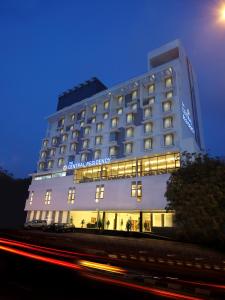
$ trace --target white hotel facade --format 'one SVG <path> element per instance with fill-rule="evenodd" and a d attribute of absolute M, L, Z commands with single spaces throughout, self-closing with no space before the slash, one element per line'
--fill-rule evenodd
<path fill-rule="evenodd" d="M 95 228 L 97 222 L 101 219 L 105 229 L 114 230 L 126 230 L 126 225 L 129 219 L 132 231 L 146 231 L 155 232 L 172 227 L 174 212 L 165 210 L 166 200 L 164 196 L 166 189 L 166 184 L 171 172 L 180 166 L 180 155 L 183 151 L 194 152 L 203 151 L 204 145 L 201 124 L 200 108 L 196 80 L 191 65 L 179 40 L 175 40 L 149 53 L 147 62 L 149 67 L 146 73 L 110 88 L 106 88 L 98 79 L 94 78 L 66 92 L 59 96 L 57 112 L 48 117 L 48 125 L 46 135 L 42 143 L 36 174 L 32 174 L 32 182 L 29 188 L 29 197 L 26 202 L 27 220 L 42 219 L 51 222 L 73 222 L 76 227 L 89 228 Z"/>

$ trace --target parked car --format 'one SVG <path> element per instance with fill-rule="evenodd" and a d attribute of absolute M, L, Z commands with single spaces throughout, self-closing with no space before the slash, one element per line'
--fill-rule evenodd
<path fill-rule="evenodd" d="M 33 221 L 29 221 L 24 224 L 24 228 L 27 229 L 44 229 L 47 225 L 47 224 L 46 220 L 31 220 Z"/>
<path fill-rule="evenodd" d="M 43 231 L 58 232 L 74 232 L 75 228 L 75 226 L 73 224 L 69 223 L 53 223 L 51 224 L 50 224 L 45 227 L 43 227 Z"/>

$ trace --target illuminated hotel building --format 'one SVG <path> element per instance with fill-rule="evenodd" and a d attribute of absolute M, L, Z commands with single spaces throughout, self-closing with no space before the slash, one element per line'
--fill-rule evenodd
<path fill-rule="evenodd" d="M 164 196 L 166 189 L 166 183 L 172 171 L 180 167 L 180 153 L 184 151 L 193 152 L 200 152 L 204 148 L 201 125 L 199 101 L 195 77 L 191 65 L 178 39 L 148 54 L 148 69 L 146 73 L 107 89 L 96 77 L 60 95 L 58 101 L 57 112 L 48 117 L 48 125 L 46 135 L 42 142 L 38 164 L 37 173 L 32 174 L 32 182 L 29 189 L 30 193 L 25 208 L 27 212 L 27 220 L 42 219 L 51 222 L 73 222 L 76 227 L 89 228 L 95 228 L 100 220 L 108 230 L 126 230 L 127 224 L 131 223 L 131 230 L 156 232 L 173 226 L 174 211 L 165 211 L 166 201 Z"/>

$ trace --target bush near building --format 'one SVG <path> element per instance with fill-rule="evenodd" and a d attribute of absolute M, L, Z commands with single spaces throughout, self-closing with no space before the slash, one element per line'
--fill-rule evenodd
<path fill-rule="evenodd" d="M 17 228 L 22 226 L 24 222 L 26 217 L 26 213 L 24 211 L 24 205 L 26 200 L 28 196 L 28 188 L 30 184 L 31 180 L 30 178 L 18 179 L 14 179 L 13 175 L 4 170 L 0 166 L 0 228 Z"/>
<path fill-rule="evenodd" d="M 178 238 L 187 241 L 200 243 L 217 246 L 225 246 L 225 161 L 219 158 L 214 158 L 207 155 L 196 154 L 194 153 L 191 154 L 186 152 L 182 154 L 182 167 L 172 174 L 167 183 L 167 190 L 165 194 L 167 198 L 167 209 L 175 209 L 175 230 Z"/>

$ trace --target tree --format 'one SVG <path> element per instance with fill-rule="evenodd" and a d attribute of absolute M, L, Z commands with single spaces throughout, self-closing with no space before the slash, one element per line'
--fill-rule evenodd
<path fill-rule="evenodd" d="M 218 158 L 213 158 L 207 155 L 196 154 L 194 153 L 191 154 L 186 152 L 182 154 L 181 167 L 171 175 L 167 183 L 167 190 L 165 194 L 167 201 L 167 210 L 175 210 L 175 230 L 178 237 L 188 241 L 197 242 L 207 244 L 215 243 L 218 245 L 225 245 L 225 162 Z"/>

